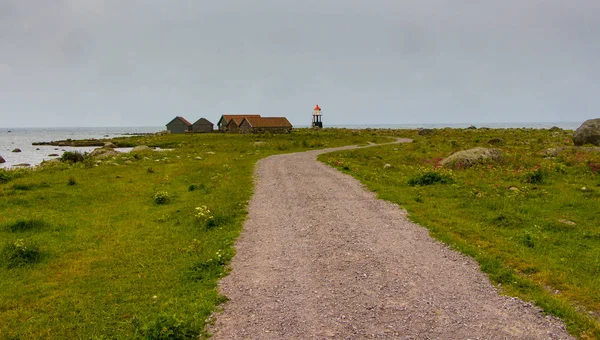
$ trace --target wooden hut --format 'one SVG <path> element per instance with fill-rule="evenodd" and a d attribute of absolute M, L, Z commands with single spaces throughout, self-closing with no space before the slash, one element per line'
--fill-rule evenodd
<path fill-rule="evenodd" d="M 167 122 L 166 129 L 171 133 L 176 134 L 180 134 L 184 133 L 189 132 L 192 130 L 192 124 L 184 118 L 180 116 L 176 116 L 173 120 L 168 123 Z"/>
<path fill-rule="evenodd" d="M 242 120 L 239 126 L 240 133 L 263 133 L 268 131 L 272 133 L 290 133 L 293 127 L 291 123 L 284 117 L 247 117 Z"/>
<path fill-rule="evenodd" d="M 230 122 L 232 119 L 236 119 L 236 122 L 238 126 L 245 117 L 260 117 L 260 115 L 258 114 L 245 114 L 237 115 L 223 114 L 217 124 L 218 128 L 218 130 L 222 132 L 226 132 L 227 130 L 227 126 Z"/>
<path fill-rule="evenodd" d="M 238 133 L 239 131 L 239 126 L 241 122 L 242 119 L 237 118 L 233 118 L 231 119 L 230 119 L 226 127 L 225 131 L 229 133 Z"/>
<path fill-rule="evenodd" d="M 192 131 L 195 133 L 209 132 L 213 132 L 214 124 L 204 118 L 201 118 L 194 123 L 193 123 L 192 127 Z"/>

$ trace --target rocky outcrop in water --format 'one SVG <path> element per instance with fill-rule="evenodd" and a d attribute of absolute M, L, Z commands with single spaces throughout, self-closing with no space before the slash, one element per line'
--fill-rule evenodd
<path fill-rule="evenodd" d="M 0 157 L 0 164 L 3 163 L 5 163 L 6 162 L 4 158 L 1 156 Z"/>

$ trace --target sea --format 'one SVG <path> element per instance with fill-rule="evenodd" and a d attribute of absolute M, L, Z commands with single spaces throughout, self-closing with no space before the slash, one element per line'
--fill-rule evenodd
<path fill-rule="evenodd" d="M 34 166 L 38 165 L 43 161 L 59 157 L 63 153 L 69 151 L 90 152 L 96 147 L 68 147 L 46 146 L 35 146 L 31 143 L 40 142 L 46 142 L 70 139 L 76 140 L 85 139 L 102 139 L 125 136 L 136 134 L 146 134 L 164 131 L 164 126 L 160 127 L 108 127 L 56 128 L 0 128 L 0 156 L 5 159 L 5 163 L 0 163 L 0 169 L 16 168 L 23 164 Z M 374 124 L 352 125 L 332 125 L 328 127 L 359 129 L 403 129 L 426 128 L 465 128 L 473 125 L 479 128 L 483 127 L 494 128 L 527 128 L 544 129 L 556 126 L 568 130 L 576 130 L 583 122 L 533 122 L 531 123 L 505 123 L 457 124 Z M 11 152 L 18 148 L 22 152 Z M 305 125 L 296 127 L 309 127 Z M 55 154 L 60 155 L 58 156 L 49 156 Z"/>
<path fill-rule="evenodd" d="M 15 168 L 22 164 L 27 164 L 31 166 L 39 165 L 42 161 L 60 157 L 64 152 L 69 151 L 90 152 L 97 147 L 67 147 L 32 145 L 37 142 L 47 142 L 71 139 L 75 140 L 88 139 L 102 139 L 118 137 L 134 134 L 143 134 L 159 132 L 164 130 L 165 127 L 88 127 L 86 128 L 0 128 L 0 155 L 5 161 L 5 163 L 0 163 L 0 169 Z M 11 152 L 16 149 L 20 149 L 22 152 Z M 60 156 L 49 156 L 56 154 Z"/>

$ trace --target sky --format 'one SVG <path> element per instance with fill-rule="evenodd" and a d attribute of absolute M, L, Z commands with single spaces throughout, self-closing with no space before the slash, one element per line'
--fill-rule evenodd
<path fill-rule="evenodd" d="M 571 122 L 600 117 L 600 0 L 310 0 L 294 1 L 272 0 L 0 0 L 0 127 L 163 126 L 178 114 L 193 122 L 203 116 L 215 123 L 223 113 L 258 113 L 264 116 L 285 116 L 295 125 L 309 125 L 314 105 L 321 106 L 324 125 L 538 122 Z"/>

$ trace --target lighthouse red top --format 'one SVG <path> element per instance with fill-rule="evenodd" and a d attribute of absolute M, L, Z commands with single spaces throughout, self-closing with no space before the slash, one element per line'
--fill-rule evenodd
<path fill-rule="evenodd" d="M 316 111 L 321 111 L 321 109 L 318 104 L 317 104 L 314 109 Z"/>

